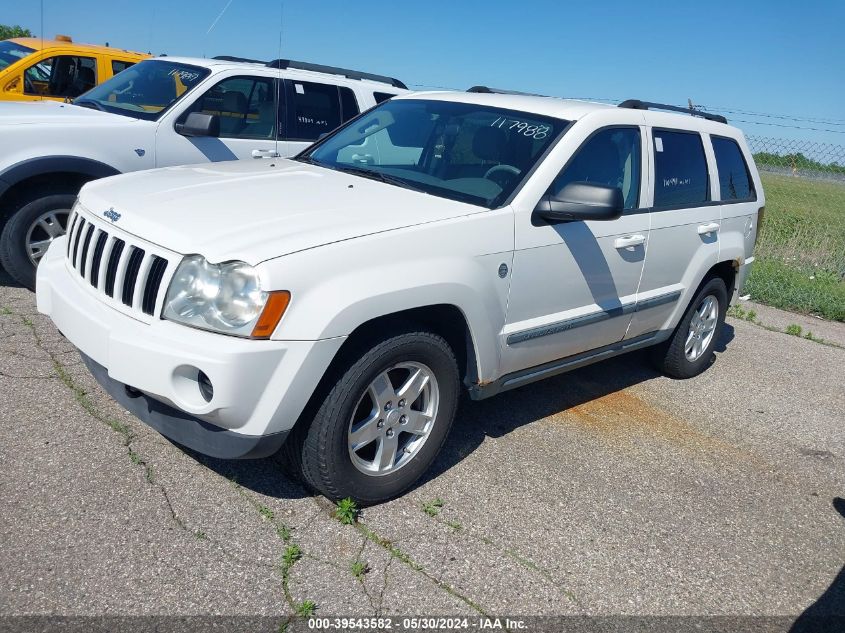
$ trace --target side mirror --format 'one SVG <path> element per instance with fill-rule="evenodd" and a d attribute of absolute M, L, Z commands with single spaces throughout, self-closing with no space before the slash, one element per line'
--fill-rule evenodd
<path fill-rule="evenodd" d="M 21 87 L 20 76 L 15 77 L 5 85 L 3 91 L 7 92 L 21 93 Z"/>
<path fill-rule="evenodd" d="M 189 114 L 184 124 L 176 125 L 176 131 L 181 135 L 189 137 L 218 137 L 220 132 L 220 120 L 218 116 L 195 112 Z"/>
<path fill-rule="evenodd" d="M 548 194 L 542 198 L 535 209 L 535 214 L 550 223 L 591 220 L 604 221 L 618 219 L 622 215 L 624 207 L 624 201 L 621 189 L 613 186 L 582 182 L 574 182 L 568 184 L 554 196 Z"/>

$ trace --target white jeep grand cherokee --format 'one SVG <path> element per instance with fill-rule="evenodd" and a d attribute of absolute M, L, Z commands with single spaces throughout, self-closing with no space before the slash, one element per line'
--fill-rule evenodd
<path fill-rule="evenodd" d="M 38 267 L 37 305 L 79 350 L 95 377 L 118 402 L 173 441 L 209 455 L 225 458 L 269 456 L 280 448 L 309 484 L 330 498 L 352 497 L 365 504 L 400 495 L 428 468 L 446 439 L 463 385 L 476 400 L 627 351 L 652 346 L 659 365 L 672 377 L 692 377 L 710 365 L 730 298 L 736 296 L 748 272 L 764 201 L 760 181 L 742 133 L 714 114 L 697 117 L 654 111 L 668 107 L 630 100 L 619 107 L 474 89 L 467 93 L 420 93 L 394 98 L 359 116 L 292 160 L 178 167 L 114 177 L 85 185 L 75 206 L 68 236 L 55 241 Z"/>

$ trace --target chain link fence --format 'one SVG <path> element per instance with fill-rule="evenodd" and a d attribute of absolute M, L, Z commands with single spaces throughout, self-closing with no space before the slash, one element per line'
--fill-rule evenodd
<path fill-rule="evenodd" d="M 845 145 L 757 136 L 749 136 L 748 141 L 761 177 L 766 197 L 766 211 L 756 250 L 757 260 L 746 288 L 754 299 L 782 308 L 815 314 L 831 319 L 845 321 Z"/>
<path fill-rule="evenodd" d="M 747 139 L 759 171 L 816 180 L 827 180 L 845 184 L 845 146 L 812 141 L 783 139 L 759 136 L 749 136 Z"/>

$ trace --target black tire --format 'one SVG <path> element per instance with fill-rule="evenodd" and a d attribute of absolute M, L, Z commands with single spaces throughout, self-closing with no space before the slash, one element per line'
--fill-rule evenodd
<path fill-rule="evenodd" d="M 684 379 L 699 375 L 711 365 L 714 359 L 713 350 L 721 335 L 728 303 L 727 291 L 724 281 L 716 276 L 705 281 L 695 295 L 671 337 L 665 342 L 653 349 L 652 358 L 658 369 L 667 375 L 675 378 Z M 698 358 L 691 360 L 687 357 L 685 348 L 690 330 L 690 324 L 697 310 L 706 298 L 712 296 L 718 301 L 716 326 L 711 339 Z"/>
<path fill-rule="evenodd" d="M 459 398 L 460 383 L 456 358 L 446 341 L 440 336 L 425 331 L 413 331 L 389 335 L 365 349 L 338 369 L 312 407 L 313 418 L 302 419 L 287 442 L 281 455 L 288 463 L 288 467 L 298 468 L 305 483 L 332 500 L 350 497 L 361 505 L 369 505 L 386 501 L 399 495 L 413 485 L 430 466 L 444 443 L 454 419 Z M 383 371 L 402 363 L 420 363 L 431 369 L 438 387 L 439 405 L 427 438 L 412 457 L 394 472 L 377 476 L 364 473 L 353 464 L 348 445 L 348 434 L 352 418 L 368 387 Z M 399 430 L 397 437 L 406 437 Z"/>
<path fill-rule="evenodd" d="M 70 211 L 75 201 L 76 195 L 69 193 L 55 193 L 30 200 L 13 213 L 5 225 L 0 236 L 0 263 L 10 276 L 18 283 L 31 290 L 35 289 L 36 269 L 27 252 L 27 236 L 34 223 L 44 214 L 50 211 Z"/>

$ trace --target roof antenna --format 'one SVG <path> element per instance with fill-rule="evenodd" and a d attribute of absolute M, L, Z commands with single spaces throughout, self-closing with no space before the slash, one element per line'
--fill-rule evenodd
<path fill-rule="evenodd" d="M 283 89 L 284 83 L 282 77 L 282 73 L 281 63 L 278 64 L 278 77 L 275 89 L 275 124 L 273 128 L 275 132 L 274 137 L 274 158 L 280 157 L 279 146 L 279 140 L 282 130 L 280 118 L 281 112 L 281 100 L 286 93 Z M 284 2 L 280 0 L 279 40 L 278 41 L 278 54 L 277 59 L 281 59 L 282 55 L 283 32 L 284 24 Z"/>

